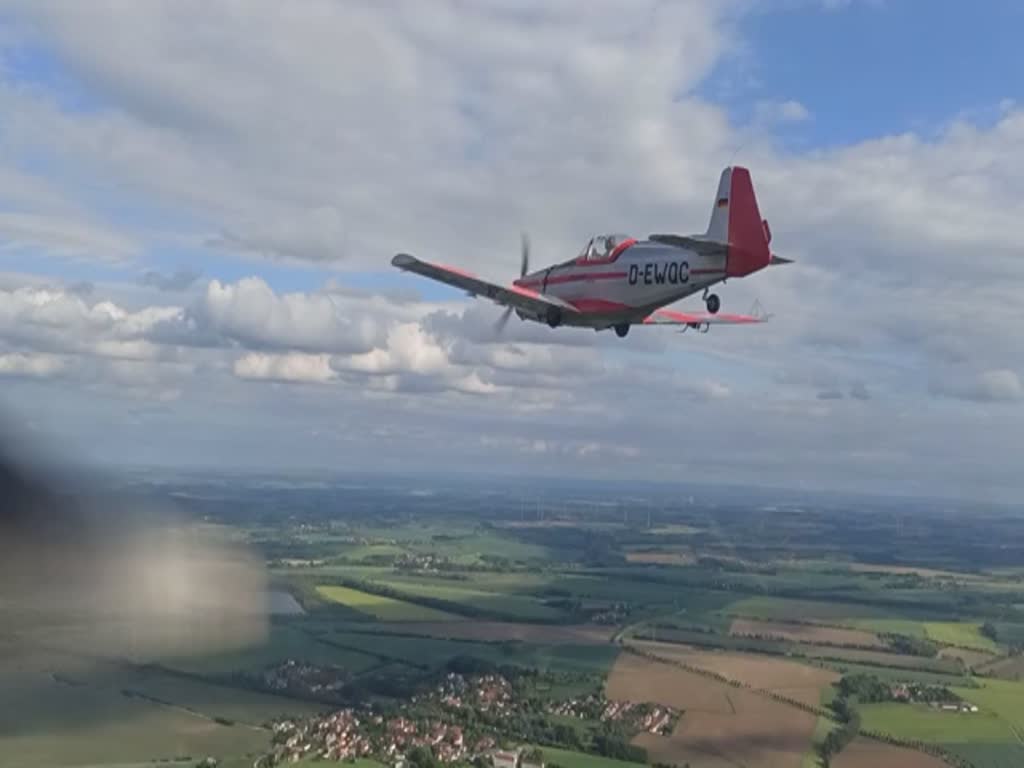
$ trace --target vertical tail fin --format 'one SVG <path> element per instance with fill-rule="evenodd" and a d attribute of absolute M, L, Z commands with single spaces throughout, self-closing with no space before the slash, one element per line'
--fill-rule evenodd
<path fill-rule="evenodd" d="M 709 225 L 707 232 L 707 239 L 723 243 L 728 242 L 728 229 L 730 193 L 731 189 L 732 167 L 727 167 L 722 172 L 711 214 Z"/>
<path fill-rule="evenodd" d="M 721 175 L 707 234 L 708 239 L 728 244 L 727 273 L 728 277 L 741 277 L 767 266 L 771 259 L 769 244 L 772 237 L 767 222 L 761 218 L 749 171 L 742 167 L 726 167 Z"/>

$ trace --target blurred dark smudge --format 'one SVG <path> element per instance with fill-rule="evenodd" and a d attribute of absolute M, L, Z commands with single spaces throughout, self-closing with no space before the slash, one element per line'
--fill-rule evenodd
<path fill-rule="evenodd" d="M 258 643 L 266 637 L 268 605 L 265 570 L 260 558 L 216 528 L 191 519 L 168 502 L 156 502 L 103 491 L 82 472 L 43 458 L 44 454 L 9 427 L 0 422 L 0 638 L 16 647 L 52 646 L 84 655 L 137 659 L 208 654 Z"/>

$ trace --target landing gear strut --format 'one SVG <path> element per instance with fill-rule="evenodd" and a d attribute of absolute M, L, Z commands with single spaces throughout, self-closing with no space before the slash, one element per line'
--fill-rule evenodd
<path fill-rule="evenodd" d="M 721 304 L 719 297 L 715 294 L 708 295 L 705 290 L 704 299 L 708 313 L 714 315 L 719 311 Z"/>
<path fill-rule="evenodd" d="M 562 313 L 560 309 L 556 307 L 550 307 L 546 311 L 545 318 L 546 323 L 552 328 L 558 327 L 562 322 Z"/>
<path fill-rule="evenodd" d="M 615 334 L 620 338 L 624 338 L 628 334 L 630 327 L 629 323 L 622 323 L 614 326 Z"/>

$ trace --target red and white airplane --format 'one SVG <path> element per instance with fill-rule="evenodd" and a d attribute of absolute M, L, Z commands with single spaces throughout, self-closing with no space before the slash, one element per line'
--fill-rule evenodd
<path fill-rule="evenodd" d="M 707 232 L 695 235 L 655 234 L 642 241 L 622 234 L 594 236 L 575 259 L 529 273 L 529 248 L 524 236 L 520 278 L 505 286 L 486 281 L 460 269 L 422 261 L 404 253 L 393 257 L 393 266 L 463 289 L 473 296 L 484 296 L 507 308 L 498 323 L 502 328 L 513 311 L 522 319 L 545 323 L 553 328 L 561 325 L 614 330 L 619 337 L 625 337 L 632 325 L 675 325 L 707 331 L 711 324 L 746 324 L 765 321 L 765 316 L 719 313 L 720 299 L 708 289 L 720 282 L 749 275 L 770 265 L 791 263 L 770 251 L 771 234 L 767 221 L 761 218 L 748 169 L 728 166 L 722 173 Z M 662 308 L 702 290 L 707 312 L 683 312 Z"/>

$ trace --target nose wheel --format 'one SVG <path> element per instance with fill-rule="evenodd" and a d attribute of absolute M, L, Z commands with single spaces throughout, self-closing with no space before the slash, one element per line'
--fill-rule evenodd
<path fill-rule="evenodd" d="M 710 294 L 705 297 L 705 302 L 708 313 L 715 314 L 719 311 L 721 304 L 719 297 L 715 294 Z"/>
<path fill-rule="evenodd" d="M 562 324 L 562 313 L 560 309 L 556 307 L 548 307 L 545 316 L 545 320 L 549 327 L 555 328 Z"/>
<path fill-rule="evenodd" d="M 622 324 L 615 325 L 614 328 L 616 335 L 620 338 L 624 338 L 628 333 L 631 326 L 627 323 L 620 323 Z"/>

